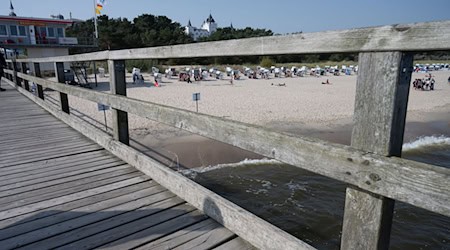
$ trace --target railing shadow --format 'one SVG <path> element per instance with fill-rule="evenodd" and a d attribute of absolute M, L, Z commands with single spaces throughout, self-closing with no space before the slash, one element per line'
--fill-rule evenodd
<path fill-rule="evenodd" d="M 167 236 L 167 239 L 160 240 L 158 244 L 169 244 L 175 232 L 183 230 L 181 236 L 198 231 L 197 236 L 202 235 L 220 226 L 199 211 L 178 198 L 163 199 L 155 203 L 128 210 L 115 209 L 128 206 L 133 207 L 136 202 L 141 204 L 144 199 L 152 201 L 151 197 L 147 197 L 111 208 L 106 208 L 102 211 L 90 212 L 78 207 L 77 211 L 47 210 L 25 218 L 15 223 L 0 229 L 0 243 L 3 249 L 9 249 L 21 247 L 32 249 L 48 249 L 58 247 L 69 249 L 112 247 L 126 249 L 137 247 L 157 240 Z M 214 210 L 215 217 L 222 223 L 221 211 L 212 200 L 206 199 L 204 207 Z M 184 236 L 178 244 L 194 239 Z M 100 201 L 99 205 L 105 203 Z"/>

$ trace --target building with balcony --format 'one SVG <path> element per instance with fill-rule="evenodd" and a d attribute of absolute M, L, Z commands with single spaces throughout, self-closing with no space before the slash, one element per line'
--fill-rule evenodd
<path fill-rule="evenodd" d="M 88 38 L 66 37 L 66 28 L 70 27 L 80 20 L 72 19 L 64 19 L 63 15 L 58 15 L 52 18 L 21 17 L 16 15 L 12 4 L 10 4 L 10 12 L 8 16 L 0 15 L 0 47 L 23 54 L 31 58 L 48 57 L 69 55 L 69 48 L 91 48 L 98 47 L 94 37 Z M 41 69 L 46 70 L 53 65 L 41 65 Z"/>

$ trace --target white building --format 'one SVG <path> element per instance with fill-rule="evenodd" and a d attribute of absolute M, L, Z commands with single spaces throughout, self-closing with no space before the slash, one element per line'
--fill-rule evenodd
<path fill-rule="evenodd" d="M 202 28 L 193 27 L 191 24 L 190 19 L 187 26 L 185 26 L 185 33 L 190 36 L 196 41 L 201 37 L 205 37 L 209 36 L 217 30 L 217 24 L 211 14 L 210 14 L 208 18 L 204 21 L 201 27 Z"/>
<path fill-rule="evenodd" d="M 21 17 L 16 15 L 12 3 L 10 3 L 10 12 L 8 16 L 0 15 L 0 46 L 8 51 L 15 51 L 15 54 L 21 52 L 31 58 L 62 56 L 69 54 L 69 48 L 93 48 L 97 47 L 95 38 L 69 37 L 66 36 L 66 28 L 76 24 L 79 20 L 71 19 L 65 19 L 60 14 L 54 18 Z M 41 63 L 41 70 L 45 71 L 54 69 L 54 65 L 47 63 Z M 7 55 L 12 54 L 7 52 Z"/>

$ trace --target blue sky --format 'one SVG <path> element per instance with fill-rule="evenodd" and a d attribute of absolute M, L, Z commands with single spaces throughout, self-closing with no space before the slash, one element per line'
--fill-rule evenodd
<path fill-rule="evenodd" d="M 328 30 L 334 30 L 384 25 L 389 24 L 445 20 L 450 20 L 450 0 L 340 0 L 336 1 L 328 0 L 281 0 L 277 1 L 261 0 L 256 1 L 244 0 L 197 0 L 193 1 L 187 0 L 106 0 L 106 5 L 102 13 L 114 18 L 125 17 L 131 20 L 140 14 L 149 13 L 155 15 L 164 15 L 185 26 L 190 18 L 193 26 L 199 26 L 211 13 L 220 27 L 229 26 L 232 21 L 234 28 L 252 27 L 257 28 L 265 28 L 281 34 L 301 31 L 306 32 L 312 32 Z M 12 0 L 17 16 L 48 17 L 53 14 L 61 14 L 68 18 L 71 11 L 74 18 L 85 19 L 93 18 L 94 13 L 93 8 L 94 0 Z M 9 11 L 9 0 L 0 0 L 1 6 L 1 15 L 7 15 Z"/>

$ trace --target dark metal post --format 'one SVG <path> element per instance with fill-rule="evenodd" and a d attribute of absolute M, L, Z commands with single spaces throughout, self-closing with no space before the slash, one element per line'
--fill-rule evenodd
<path fill-rule="evenodd" d="M 34 73 L 35 77 L 41 77 L 40 64 L 38 63 L 33 63 L 34 69 Z M 38 84 L 36 84 L 37 86 L 37 91 L 38 97 L 42 99 L 43 100 L 44 100 L 44 96 L 43 89 L 42 85 Z"/>
<path fill-rule="evenodd" d="M 23 74 L 27 74 L 27 63 L 22 62 L 24 63 L 21 64 L 22 72 Z M 30 91 L 29 85 L 29 81 L 25 79 L 23 79 L 24 84 L 24 88 L 28 91 Z"/>
<path fill-rule="evenodd" d="M 55 71 L 57 79 L 58 82 L 61 83 L 65 84 L 64 64 L 63 62 L 55 62 Z M 67 94 L 63 93 L 60 93 L 60 99 L 61 107 L 62 111 L 68 114 L 70 114 L 68 99 L 68 98 Z"/>
<path fill-rule="evenodd" d="M 21 84 L 19 80 L 18 79 L 17 72 L 18 70 L 17 63 L 14 59 L 12 62 L 12 68 L 13 72 L 12 81 L 16 84 L 14 85 L 22 87 L 21 86 Z"/>
<path fill-rule="evenodd" d="M 108 64 L 110 75 L 110 83 L 111 93 L 118 95 L 126 96 L 126 90 L 125 67 L 125 60 L 108 60 Z M 115 139 L 129 146 L 128 114 L 126 112 L 112 108 L 113 130 L 113 134 Z"/>

